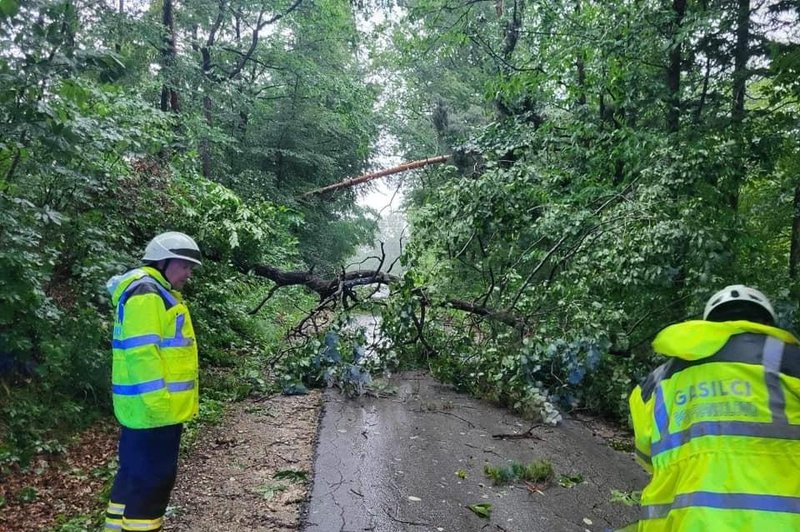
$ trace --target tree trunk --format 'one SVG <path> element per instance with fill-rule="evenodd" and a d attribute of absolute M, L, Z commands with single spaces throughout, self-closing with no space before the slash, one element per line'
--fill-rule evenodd
<path fill-rule="evenodd" d="M 119 0 L 118 3 L 118 12 L 120 16 L 124 16 L 125 4 L 124 0 Z M 115 51 L 118 53 L 122 52 L 121 51 L 121 44 L 118 40 L 114 45 Z"/>
<path fill-rule="evenodd" d="M 373 271 L 348 271 L 334 278 L 324 278 L 316 276 L 310 272 L 281 270 L 269 265 L 260 264 L 249 268 L 248 272 L 271 280 L 276 284 L 258 306 L 253 309 L 248 313 L 257 314 L 269 298 L 281 287 L 301 285 L 317 293 L 322 303 L 341 297 L 346 291 L 350 291 L 356 286 L 375 284 L 391 285 L 397 283 L 401 279 L 394 275 L 377 270 Z M 513 327 L 522 327 L 525 323 L 525 315 L 516 315 L 513 311 L 492 309 L 466 300 L 448 298 L 440 303 L 442 306 L 452 308 L 500 322 Z M 423 305 L 432 305 L 431 301 L 422 288 L 418 288 L 413 291 Z"/>
<path fill-rule="evenodd" d="M 203 176 L 207 179 L 211 179 L 211 169 L 212 165 L 210 149 L 210 140 L 206 135 L 200 142 L 199 148 L 201 160 Z M 212 105 L 211 99 L 206 93 L 203 97 L 203 111 L 205 120 L 208 127 L 210 128 L 212 124 L 212 113 L 211 115 Z"/>
<path fill-rule="evenodd" d="M 746 70 L 749 57 L 749 30 L 750 4 L 749 0 L 739 0 L 737 9 L 736 43 L 734 53 L 733 90 L 733 96 L 732 119 L 735 127 L 740 126 L 743 120 L 745 112 L 745 105 L 744 107 L 746 88 L 747 74 Z"/>
<path fill-rule="evenodd" d="M 668 87 L 666 128 L 669 133 L 674 133 L 679 131 L 680 127 L 680 110 L 681 105 L 680 92 L 680 82 L 682 62 L 682 45 L 678 36 L 686 10 L 686 0 L 673 0 L 673 20 L 671 26 L 671 31 L 672 43 L 669 55 L 669 64 L 667 72 L 667 89 Z"/>
<path fill-rule="evenodd" d="M 747 70 L 747 62 L 749 58 L 749 48 L 750 32 L 749 28 L 750 16 L 750 0 L 738 0 L 737 7 L 736 30 L 736 37 L 734 53 L 734 66 L 732 84 L 732 109 L 731 113 L 732 127 L 735 141 L 740 148 L 736 150 L 731 187 L 728 192 L 728 203 L 734 213 L 738 211 L 739 189 L 745 178 L 745 165 L 742 157 L 743 149 L 743 122 L 745 115 L 745 105 L 746 85 L 748 77 Z"/>
<path fill-rule="evenodd" d="M 394 167 L 366 174 L 304 193 L 299 197 L 308 197 L 313 195 L 352 187 L 378 178 L 419 168 L 434 164 L 438 164 L 446 162 L 450 156 L 443 155 L 415 161 L 408 162 Z"/>
<path fill-rule="evenodd" d="M 210 29 L 208 37 L 204 46 L 200 48 L 201 56 L 201 68 L 205 85 L 203 99 L 202 103 L 203 107 L 203 113 L 206 124 L 210 130 L 213 124 L 212 101 L 210 94 L 212 89 L 212 83 L 217 79 L 212 69 L 212 64 L 211 51 L 216 41 L 216 36 L 223 22 L 227 6 L 227 0 L 219 0 L 217 15 L 215 21 Z M 211 142 L 207 135 L 200 140 L 198 148 L 201 160 L 202 173 L 205 178 L 210 179 L 212 171 Z"/>
<path fill-rule="evenodd" d="M 164 0 L 162 15 L 163 28 L 165 32 L 165 36 L 162 51 L 162 67 L 164 72 L 165 80 L 161 94 L 161 110 L 165 112 L 170 111 L 179 112 L 179 103 L 178 94 L 170 77 L 177 58 L 177 50 L 176 35 L 174 19 L 174 9 L 173 0 Z"/>
<path fill-rule="evenodd" d="M 504 45 L 502 53 L 503 58 L 506 62 L 510 61 L 511 56 L 515 49 L 520 35 L 522 24 L 522 12 L 524 0 L 514 0 L 513 10 L 511 19 L 507 24 L 505 31 Z"/>
<path fill-rule="evenodd" d="M 64 2 L 64 8 L 61 28 L 62 38 L 62 49 L 65 56 L 70 58 L 74 57 L 75 49 L 75 32 L 78 25 L 78 8 L 71 3 L 73 2 Z"/>
<path fill-rule="evenodd" d="M 795 186 L 792 219 L 791 242 L 789 261 L 789 274 L 792 296 L 796 298 L 800 292 L 800 260 L 800 185 Z"/>
<path fill-rule="evenodd" d="M 578 106 L 584 106 L 587 100 L 586 95 L 585 59 L 585 52 L 581 50 L 577 53 L 576 62 L 576 80 L 578 91 L 578 95 L 577 102 Z M 576 16 L 580 14 L 581 9 L 580 0 L 576 0 L 574 12 Z"/>
<path fill-rule="evenodd" d="M 700 124 L 702 119 L 706 98 L 708 97 L 710 77 L 711 77 L 711 57 L 706 58 L 701 94 L 697 106 L 695 113 L 694 120 L 694 124 Z"/>

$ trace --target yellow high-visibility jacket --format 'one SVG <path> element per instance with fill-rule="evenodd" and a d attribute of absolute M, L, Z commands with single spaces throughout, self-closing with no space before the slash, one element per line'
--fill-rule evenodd
<path fill-rule="evenodd" d="M 796 338 L 784 330 L 746 321 L 710 322 L 697 320 L 676 324 L 661 331 L 653 342 L 654 350 L 671 358 L 656 370 L 630 396 L 637 459 L 653 475 L 642 495 L 639 531 L 779 531 L 800 530 L 800 349 Z"/>
<path fill-rule="evenodd" d="M 197 414 L 199 405 L 198 382 L 198 356 L 194 330 L 188 309 L 177 291 L 172 291 L 169 283 L 155 268 L 141 267 L 111 279 L 108 284 L 116 310 L 113 340 L 112 392 L 115 415 L 122 425 L 134 429 L 159 427 L 187 421 Z"/>

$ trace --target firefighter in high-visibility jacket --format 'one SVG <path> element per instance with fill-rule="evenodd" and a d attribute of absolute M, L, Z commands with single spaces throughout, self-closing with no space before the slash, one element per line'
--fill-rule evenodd
<path fill-rule="evenodd" d="M 201 260 L 200 250 L 194 240 L 183 233 L 167 232 L 157 236 L 148 244 L 143 259 L 145 265 L 110 279 L 108 285 L 116 311 L 113 338 L 112 394 L 115 415 L 122 426 L 119 441 L 119 468 L 112 489 L 106 515 L 105 530 L 152 531 L 162 530 L 163 518 L 176 477 L 182 423 L 194 417 L 198 411 L 198 353 L 191 318 L 179 292 Z"/>
<path fill-rule="evenodd" d="M 775 326 L 775 313 L 768 299 L 760 292 L 745 285 L 730 285 L 710 298 L 702 319 L 675 324 L 662 330 L 652 343 L 655 351 L 668 357 L 630 396 L 637 459 L 653 476 L 642 493 L 639 531 L 777 531 L 800 530 L 800 349 L 795 336 Z"/>

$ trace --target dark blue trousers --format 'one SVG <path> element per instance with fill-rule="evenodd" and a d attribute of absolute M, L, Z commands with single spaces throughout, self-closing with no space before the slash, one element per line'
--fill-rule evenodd
<path fill-rule="evenodd" d="M 122 426 L 119 443 L 119 468 L 112 489 L 110 500 L 118 510 L 124 509 L 124 520 L 160 520 L 164 515 L 177 474 L 178 455 L 182 430 L 182 423 L 153 429 L 132 429 Z"/>

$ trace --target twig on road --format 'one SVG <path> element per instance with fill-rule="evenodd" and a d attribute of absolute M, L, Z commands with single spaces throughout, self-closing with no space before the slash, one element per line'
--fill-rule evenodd
<path fill-rule="evenodd" d="M 457 415 L 449 412 L 446 412 L 435 410 L 431 411 L 424 411 L 421 413 L 433 413 L 440 414 L 449 415 L 458 419 L 468 424 L 469 428 L 475 428 L 475 426 L 472 422 Z"/>
<path fill-rule="evenodd" d="M 478 446 L 467 443 L 464 444 L 464 445 L 471 448 L 482 451 L 482 452 L 487 453 L 493 454 L 499 457 L 504 458 L 503 456 L 491 449 L 488 449 L 482 448 Z"/>
<path fill-rule="evenodd" d="M 431 526 L 431 524 L 426 522 L 420 522 L 408 521 L 397 518 L 390 513 L 389 510 L 384 507 L 383 510 L 386 515 L 391 519 L 396 522 L 416 526 Z"/>
<path fill-rule="evenodd" d="M 532 433 L 534 429 L 542 426 L 542 424 L 541 423 L 531 426 L 526 432 L 519 434 L 508 434 L 504 433 L 498 434 L 493 434 L 491 438 L 500 439 L 521 439 L 530 438 L 539 440 L 543 440 L 541 437 Z"/>

